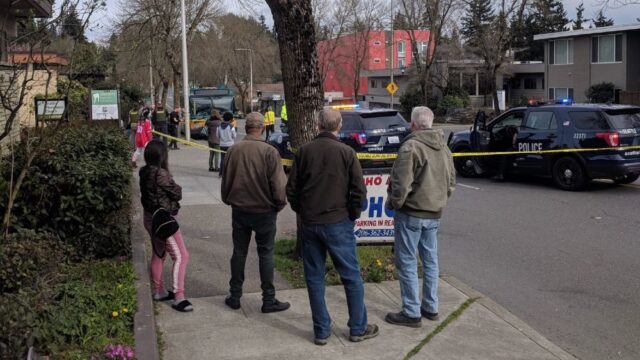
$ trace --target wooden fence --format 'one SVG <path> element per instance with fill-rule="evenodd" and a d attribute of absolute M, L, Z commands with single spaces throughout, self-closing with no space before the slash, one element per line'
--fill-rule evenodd
<path fill-rule="evenodd" d="M 640 91 L 622 91 L 620 94 L 620 104 L 636 105 L 640 106 Z"/>

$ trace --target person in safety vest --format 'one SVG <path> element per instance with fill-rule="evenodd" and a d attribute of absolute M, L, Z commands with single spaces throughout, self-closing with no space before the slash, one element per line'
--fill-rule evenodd
<path fill-rule="evenodd" d="M 268 140 L 271 134 L 274 133 L 275 118 L 275 114 L 271 107 L 269 106 L 265 114 L 264 121 L 266 132 L 266 139 Z"/>
<path fill-rule="evenodd" d="M 280 113 L 281 120 L 281 124 L 280 126 L 281 130 L 283 133 L 287 133 L 288 131 L 288 117 L 287 112 L 286 103 L 283 103 L 281 110 L 281 115 Z"/>

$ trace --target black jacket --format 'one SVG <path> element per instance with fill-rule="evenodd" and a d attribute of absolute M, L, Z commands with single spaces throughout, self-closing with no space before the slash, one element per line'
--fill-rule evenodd
<path fill-rule="evenodd" d="M 162 207 L 166 209 L 175 215 L 178 211 L 180 207 L 179 202 L 182 197 L 182 190 L 180 186 L 175 183 L 169 171 L 155 166 L 146 165 L 140 169 L 139 174 L 140 181 L 141 201 L 143 207 L 146 212 L 153 213 L 157 208 Z"/>
<path fill-rule="evenodd" d="M 333 134 L 325 132 L 320 134 L 312 141 L 302 146 L 296 154 L 287 185 L 286 189 L 287 197 L 293 210 L 301 215 L 304 224 L 335 224 L 347 219 L 356 220 L 360 215 L 366 195 L 366 188 L 364 184 L 361 166 L 353 149 L 337 140 Z"/>

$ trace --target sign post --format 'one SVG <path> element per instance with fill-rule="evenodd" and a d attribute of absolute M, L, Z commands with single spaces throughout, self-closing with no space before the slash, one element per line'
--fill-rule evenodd
<path fill-rule="evenodd" d="M 119 120 L 119 110 L 118 106 L 119 100 L 119 94 L 118 90 L 91 90 L 91 120 Z"/>
<path fill-rule="evenodd" d="M 57 98 L 53 99 L 35 99 L 36 119 L 36 128 L 38 128 L 41 121 L 60 121 L 65 119 L 66 115 L 66 106 L 67 102 L 66 98 Z"/>
<path fill-rule="evenodd" d="M 386 90 L 392 95 L 396 93 L 399 88 L 398 87 L 396 83 L 392 81 L 387 85 Z"/>

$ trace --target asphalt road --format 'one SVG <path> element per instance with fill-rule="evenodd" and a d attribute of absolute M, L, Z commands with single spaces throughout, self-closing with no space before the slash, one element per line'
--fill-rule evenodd
<path fill-rule="evenodd" d="M 499 184 L 488 179 L 472 179 L 458 178 L 459 185 L 443 217 L 439 236 L 441 272 L 455 276 L 498 302 L 558 345 L 581 359 L 640 359 L 640 181 L 626 186 L 617 186 L 610 183 L 595 182 L 584 192 L 567 192 L 556 189 L 551 180 L 522 178 Z"/>

